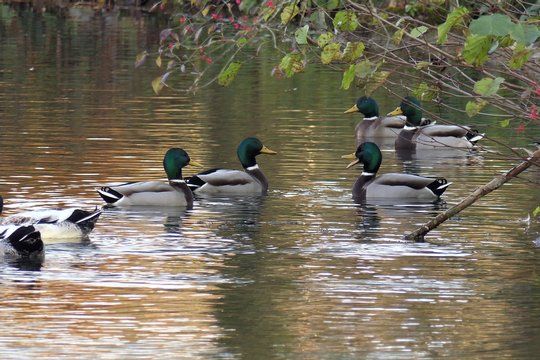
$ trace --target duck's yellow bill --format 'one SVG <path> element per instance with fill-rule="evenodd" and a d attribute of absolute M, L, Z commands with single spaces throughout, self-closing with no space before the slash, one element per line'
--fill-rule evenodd
<path fill-rule="evenodd" d="M 359 109 L 356 104 L 349 109 L 344 112 L 345 114 L 350 113 L 360 112 L 359 111 Z"/>
<path fill-rule="evenodd" d="M 341 158 L 346 159 L 352 160 L 356 159 L 356 157 L 355 153 L 350 153 L 352 154 L 348 154 L 341 156 Z"/>
<path fill-rule="evenodd" d="M 198 162 L 194 161 L 195 160 L 190 160 L 190 163 L 189 161 L 188 166 L 201 167 L 203 167 L 203 165 Z"/>
<path fill-rule="evenodd" d="M 360 160 L 356 158 L 356 153 L 353 153 L 349 154 L 341 156 L 341 158 L 352 160 L 354 160 L 346 166 L 347 169 L 359 163 L 360 161 Z"/>
<path fill-rule="evenodd" d="M 348 169 L 349 168 L 359 163 L 360 161 L 361 160 L 357 159 L 348 164 L 346 168 Z"/>
<path fill-rule="evenodd" d="M 273 155 L 274 155 L 278 153 L 270 149 L 265 146 L 263 146 L 263 147 L 260 151 L 260 153 L 264 154 Z"/>
<path fill-rule="evenodd" d="M 393 116 L 402 115 L 403 113 L 401 107 L 397 107 L 396 109 L 386 115 Z"/>

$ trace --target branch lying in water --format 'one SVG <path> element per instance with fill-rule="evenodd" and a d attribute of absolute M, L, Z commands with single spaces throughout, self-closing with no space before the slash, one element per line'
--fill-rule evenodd
<path fill-rule="evenodd" d="M 532 165 L 540 166 L 540 147 L 529 157 L 509 171 L 496 177 L 486 184 L 478 188 L 456 205 L 448 209 L 414 231 L 405 236 L 406 240 L 424 241 L 424 237 L 427 233 L 441 224 L 448 219 L 471 205 L 484 196 L 495 190 L 530 167 Z"/>

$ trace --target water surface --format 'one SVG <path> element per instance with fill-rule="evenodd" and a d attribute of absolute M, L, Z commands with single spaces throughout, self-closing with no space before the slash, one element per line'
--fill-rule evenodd
<path fill-rule="evenodd" d="M 267 197 L 197 199 L 193 210 L 170 208 L 106 209 L 89 239 L 81 242 L 49 244 L 43 263 L 0 261 L 0 323 L 5 330 L 0 337 L 0 350 L 4 359 L 47 358 L 128 358 L 315 359 L 533 358 L 540 350 L 540 286 L 538 275 L 540 226 L 526 222 L 527 215 L 540 203 L 539 169 L 533 169 L 432 231 L 424 244 L 404 241 L 402 236 L 479 187 L 517 162 L 490 153 L 505 150 L 494 142 L 484 141 L 485 148 L 476 153 L 446 152 L 400 160 L 390 148 L 384 148 L 382 172 L 408 172 L 445 177 L 454 182 L 445 194 L 443 203 L 422 206 L 358 205 L 350 200 L 350 189 L 360 169 L 344 169 L 348 162 L 340 156 L 354 151 L 353 129 L 360 116 L 342 115 L 360 93 L 339 91 L 341 75 L 321 68 L 286 81 L 270 77 L 271 66 L 264 59 L 245 68 L 231 88 L 212 86 L 192 95 L 168 92 L 155 97 L 149 84 L 158 73 L 151 62 L 136 71 L 133 67 L 136 54 L 145 49 L 155 50 L 163 22 L 150 16 L 133 17 L 115 13 L 97 16 L 76 14 L 63 18 L 49 13 L 18 12 L 1 5 L 0 48 L 0 143 L 3 151 L 0 166 L 0 192 L 5 200 L 5 214 L 51 207 L 79 207 L 91 209 L 102 204 L 94 189 L 110 182 L 164 178 L 161 161 L 167 148 L 180 145 L 207 168 L 218 166 L 239 168 L 235 148 L 245 136 L 257 136 L 279 155 L 259 157 L 259 163 L 271 183 Z M 490 125 L 490 119 L 471 119 L 484 132 L 515 147 L 528 146 L 539 132 L 522 134 Z M 394 109 L 397 101 L 382 91 L 375 95 L 384 111 Z M 429 108 L 445 117 L 457 116 L 435 107 Z"/>

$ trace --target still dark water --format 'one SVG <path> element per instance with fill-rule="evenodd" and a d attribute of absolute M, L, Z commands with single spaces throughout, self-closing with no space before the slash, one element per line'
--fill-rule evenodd
<path fill-rule="evenodd" d="M 491 153 L 505 150 L 494 142 L 484 141 L 485 149 L 475 154 L 441 152 L 401 162 L 391 150 L 385 150 L 381 172 L 404 171 L 444 176 L 454 183 L 444 195 L 446 203 L 430 206 L 354 205 L 349 193 L 359 169 L 344 169 L 348 162 L 339 157 L 354 151 L 353 129 L 360 116 L 343 116 L 360 92 L 338 90 L 342 75 L 319 68 L 285 81 L 269 76 L 275 62 L 269 49 L 264 59 L 245 68 L 230 89 L 212 85 L 191 96 L 169 92 L 155 97 L 149 83 L 159 74 L 151 62 L 134 71 L 135 55 L 145 49 L 155 50 L 162 24 L 156 18 L 73 13 L 68 18 L 15 11 L 0 5 L 0 192 L 6 201 L 5 214 L 52 207 L 80 207 L 91 209 L 102 204 L 94 189 L 104 183 L 164 178 L 161 160 L 167 148 L 180 145 L 207 168 L 218 166 L 238 168 L 235 147 L 246 136 L 257 136 L 279 155 L 258 157 L 271 185 L 266 198 L 224 199 L 198 199 L 192 211 L 173 208 L 106 209 L 88 241 L 48 244 L 43 264 L 0 262 L 0 351 L 3 359 L 52 358 L 334 359 L 535 358 L 540 351 L 540 258 L 538 222 L 529 224 L 526 216 L 540 203 L 539 170 L 534 168 L 430 233 L 426 243 L 405 242 L 401 237 L 516 163 Z M 472 121 L 489 135 L 517 147 L 529 145 L 539 131 L 517 135 L 513 130 L 499 128 L 489 119 L 457 119 L 461 123 Z M 382 91 L 375 95 L 384 111 L 394 109 L 398 101 Z"/>

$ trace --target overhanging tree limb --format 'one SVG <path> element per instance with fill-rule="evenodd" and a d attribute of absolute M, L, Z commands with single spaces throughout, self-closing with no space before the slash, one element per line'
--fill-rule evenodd
<path fill-rule="evenodd" d="M 529 157 L 509 171 L 496 177 L 486 184 L 478 188 L 456 205 L 448 209 L 414 231 L 406 235 L 405 239 L 409 240 L 422 241 L 427 233 L 438 226 L 445 221 L 471 205 L 479 199 L 484 196 L 495 190 L 530 167 L 532 165 L 540 166 L 540 148 Z"/>

